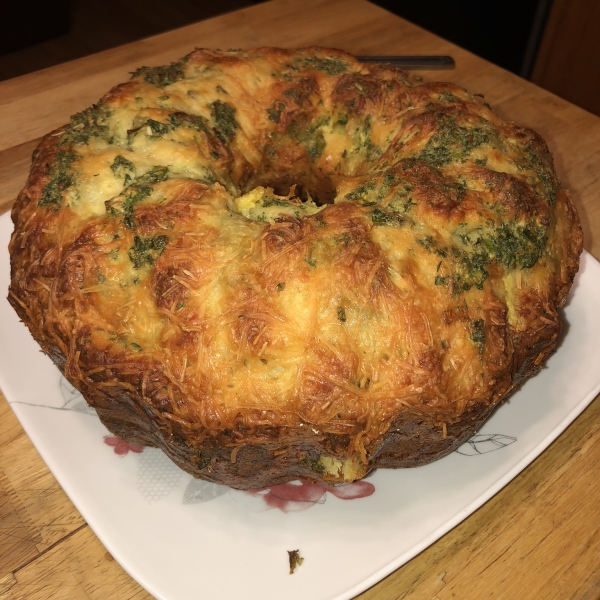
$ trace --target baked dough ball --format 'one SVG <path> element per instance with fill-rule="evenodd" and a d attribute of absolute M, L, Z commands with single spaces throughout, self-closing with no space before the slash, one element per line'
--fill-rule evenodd
<path fill-rule="evenodd" d="M 558 182 L 546 143 L 534 132 L 499 118 L 477 97 L 450 83 L 426 83 L 392 67 L 362 64 L 338 49 L 219 51 L 199 49 L 169 66 L 137 69 L 130 81 L 114 88 L 97 103 L 43 139 L 35 153 L 29 179 L 11 214 L 16 227 L 10 244 L 12 275 L 9 300 L 43 349 L 84 396 L 110 431 L 129 442 L 161 447 L 177 465 L 198 477 L 239 488 L 255 488 L 299 478 L 335 482 L 356 480 L 377 467 L 412 467 L 443 457 L 471 436 L 507 395 L 538 370 L 555 345 L 560 328 L 558 313 L 578 268 L 583 236 L 574 207 Z"/>

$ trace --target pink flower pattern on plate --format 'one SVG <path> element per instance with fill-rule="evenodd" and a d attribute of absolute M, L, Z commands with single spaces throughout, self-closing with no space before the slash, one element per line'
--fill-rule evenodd
<path fill-rule="evenodd" d="M 294 481 L 274 486 L 248 490 L 246 493 L 263 499 L 268 508 L 276 508 L 285 513 L 303 511 L 315 505 L 324 503 L 328 492 L 343 500 L 351 500 L 371 496 L 375 491 L 374 485 L 366 481 L 361 480 L 350 483 L 344 483 L 333 486 L 318 482 L 300 481 Z M 103 440 L 105 444 L 113 448 L 115 453 L 121 457 L 126 456 L 129 452 L 142 453 L 145 448 L 140 445 L 127 443 L 118 436 L 106 435 Z"/>
<path fill-rule="evenodd" d="M 104 436 L 104 443 L 114 448 L 114 453 L 120 456 L 124 456 L 127 455 L 129 451 L 136 453 L 141 453 L 143 450 L 143 446 L 138 445 L 134 444 L 129 444 L 120 438 L 116 436 Z"/>
<path fill-rule="evenodd" d="M 349 500 L 367 497 L 375 493 L 375 487 L 370 482 L 360 481 L 333 486 L 317 482 L 295 481 L 274 486 L 246 491 L 250 494 L 261 497 L 269 508 L 277 508 L 283 512 L 293 512 L 305 510 L 319 503 L 323 503 L 328 492 L 343 500 Z"/>

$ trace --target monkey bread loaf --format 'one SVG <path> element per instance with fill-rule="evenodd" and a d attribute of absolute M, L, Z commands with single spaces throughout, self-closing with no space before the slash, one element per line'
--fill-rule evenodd
<path fill-rule="evenodd" d="M 556 343 L 561 326 L 556 309 L 564 302 L 578 267 L 583 238 L 576 210 L 557 178 L 549 150 L 539 134 L 498 117 L 480 98 L 451 83 L 425 83 L 399 69 L 379 64 L 365 65 L 338 49 L 262 49 L 220 51 L 200 49 L 167 66 L 142 68 L 65 126 L 45 136 L 35 152 L 29 178 L 12 211 L 10 302 L 40 345 L 95 410 L 107 428 L 127 442 L 159 447 L 181 468 L 197 477 L 245 490 L 300 479 L 334 482 L 358 480 L 374 469 L 420 466 L 448 454 L 472 435 L 511 392 L 539 370 Z"/>

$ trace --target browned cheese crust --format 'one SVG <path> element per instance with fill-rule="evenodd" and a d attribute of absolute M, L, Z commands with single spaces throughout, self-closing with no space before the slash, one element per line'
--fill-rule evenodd
<path fill-rule="evenodd" d="M 292 51 L 271 48 L 224 52 L 199 49 L 170 66 L 141 69 L 66 126 L 44 137 L 34 155 L 30 176 L 12 211 L 10 302 L 42 348 L 97 411 L 105 426 L 125 440 L 161 448 L 183 469 L 201 478 L 245 489 L 300 479 L 350 482 L 378 467 L 412 467 L 443 457 L 472 435 L 503 399 L 538 370 L 555 346 L 560 329 L 558 313 L 578 268 L 583 239 L 576 211 L 557 179 L 549 149 L 537 133 L 499 118 L 481 99 L 450 83 L 425 83 L 395 68 L 361 64 L 345 52 L 315 48 Z"/>

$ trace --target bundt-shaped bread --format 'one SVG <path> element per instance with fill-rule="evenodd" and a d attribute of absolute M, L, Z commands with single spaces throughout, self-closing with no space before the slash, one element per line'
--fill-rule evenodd
<path fill-rule="evenodd" d="M 123 440 L 162 448 L 182 469 L 202 478 L 240 488 L 253 488 L 296 479 L 349 481 L 365 476 L 373 467 L 414 467 L 444 456 L 473 434 L 505 396 L 538 370 L 555 345 L 560 328 L 557 312 L 577 271 L 583 236 L 570 197 L 560 187 L 546 143 L 534 132 L 499 118 L 481 99 L 450 83 L 427 83 L 389 66 L 361 64 L 342 51 L 311 48 L 294 51 L 269 48 L 226 52 L 198 49 L 171 66 L 138 68 L 130 81 L 114 88 L 94 106 L 72 117 L 70 124 L 45 136 L 34 155 L 30 176 L 12 211 L 15 230 L 10 243 L 12 279 L 8 298 L 39 344 L 97 411 L 104 424 Z"/>

